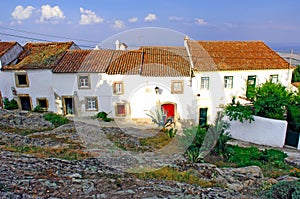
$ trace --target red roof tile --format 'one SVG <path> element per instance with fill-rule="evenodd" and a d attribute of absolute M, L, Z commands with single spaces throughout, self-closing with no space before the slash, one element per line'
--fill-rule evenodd
<path fill-rule="evenodd" d="M 12 48 L 14 48 L 12 47 L 18 43 L 16 42 L 0 42 L 0 56 L 3 56 L 6 52 Z"/>
<path fill-rule="evenodd" d="M 287 69 L 290 67 L 288 62 L 287 62 L 275 52 L 264 43 L 260 41 L 188 41 L 189 48 L 192 58 L 195 69 L 199 71 L 205 71 L 228 70 L 254 70 L 277 69 Z"/>
<path fill-rule="evenodd" d="M 75 45 L 74 42 L 44 42 L 42 43 L 28 43 L 23 47 L 24 51 L 19 55 L 17 63 L 12 65 L 7 66 L 3 68 L 8 70 L 11 69 L 17 69 L 15 70 L 24 69 L 51 69 L 60 59 L 65 52 L 66 50 L 71 48 Z"/>
<path fill-rule="evenodd" d="M 89 72 L 93 73 L 95 72 L 104 73 L 109 65 L 111 61 L 113 54 L 114 56 L 115 51 L 111 50 L 68 50 L 61 60 L 58 64 L 58 65 L 54 67 L 53 72 L 60 73 L 71 73 L 84 72 L 88 73 Z"/>

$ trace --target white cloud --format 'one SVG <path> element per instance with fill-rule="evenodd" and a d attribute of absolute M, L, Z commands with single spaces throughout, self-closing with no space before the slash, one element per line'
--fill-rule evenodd
<path fill-rule="evenodd" d="M 96 13 L 90 10 L 85 10 L 82 8 L 80 8 L 81 18 L 79 22 L 79 24 L 84 25 L 94 24 L 101 23 L 105 20 L 104 19 L 96 15 Z"/>
<path fill-rule="evenodd" d="M 149 13 L 145 18 L 144 20 L 150 22 L 155 21 L 157 19 L 155 14 Z"/>
<path fill-rule="evenodd" d="M 174 21 L 182 21 L 184 18 L 183 17 L 171 16 L 170 15 L 169 20 Z"/>
<path fill-rule="evenodd" d="M 113 27 L 117 29 L 120 29 L 125 27 L 125 26 L 123 22 L 124 21 L 118 20 L 117 19 L 114 23 Z"/>
<path fill-rule="evenodd" d="M 34 9 L 34 7 L 30 6 L 26 6 L 28 7 L 24 8 L 20 5 L 16 6 L 14 11 L 11 13 L 12 17 L 18 21 L 18 23 L 22 23 L 22 19 L 23 20 L 30 18 Z"/>
<path fill-rule="evenodd" d="M 196 18 L 195 21 L 196 24 L 199 25 L 207 25 L 208 24 L 204 19 L 200 18 Z"/>
<path fill-rule="evenodd" d="M 51 6 L 47 4 L 48 5 L 44 5 L 41 7 L 42 13 L 42 14 L 40 18 L 40 22 L 43 22 L 48 21 L 54 23 L 58 23 L 58 21 L 65 18 L 63 11 L 57 6 L 51 7 Z"/>
<path fill-rule="evenodd" d="M 134 23 L 138 21 L 138 18 L 136 17 L 131 17 L 133 18 L 129 18 L 128 20 L 130 23 Z"/>

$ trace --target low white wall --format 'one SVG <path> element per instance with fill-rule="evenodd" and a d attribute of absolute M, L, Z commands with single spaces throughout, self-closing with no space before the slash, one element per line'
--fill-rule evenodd
<path fill-rule="evenodd" d="M 287 127 L 287 121 L 271 119 L 255 116 L 254 117 L 255 121 L 252 121 L 250 124 L 249 121 L 245 121 L 242 123 L 238 121 L 229 121 L 230 125 L 230 133 L 233 138 L 236 139 L 253 143 L 257 144 L 270 146 L 277 147 L 283 147 L 285 142 Z"/>

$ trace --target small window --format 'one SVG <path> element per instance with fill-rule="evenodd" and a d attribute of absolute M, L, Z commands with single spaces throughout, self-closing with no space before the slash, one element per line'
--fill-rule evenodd
<path fill-rule="evenodd" d="M 86 110 L 91 111 L 96 111 L 98 110 L 98 106 L 97 97 L 87 97 L 85 98 Z"/>
<path fill-rule="evenodd" d="M 183 92 L 183 81 L 172 81 L 171 86 L 171 93 L 174 94 L 182 94 Z"/>
<path fill-rule="evenodd" d="M 278 75 L 277 74 L 275 75 L 270 75 L 270 81 L 273 83 L 278 83 Z"/>
<path fill-rule="evenodd" d="M 122 103 L 117 103 L 115 107 L 116 115 L 117 116 L 126 116 L 126 104 Z"/>
<path fill-rule="evenodd" d="M 208 90 L 209 88 L 209 77 L 201 77 L 201 89 L 205 89 Z"/>
<path fill-rule="evenodd" d="M 37 98 L 37 105 L 39 105 L 42 109 L 43 110 L 48 110 L 48 100 L 45 98 Z"/>
<path fill-rule="evenodd" d="M 225 88 L 229 88 L 229 89 L 233 88 L 233 76 L 225 76 L 224 79 L 224 86 Z"/>
<path fill-rule="evenodd" d="M 114 94 L 119 95 L 123 94 L 124 92 L 124 87 L 123 82 L 114 82 L 113 87 L 114 91 L 113 89 Z"/>
<path fill-rule="evenodd" d="M 88 89 L 90 88 L 90 84 L 89 77 L 88 75 L 81 75 L 79 76 L 78 77 L 78 88 L 83 89 Z"/>
<path fill-rule="evenodd" d="M 19 87 L 27 87 L 29 86 L 27 73 L 17 73 L 15 74 L 15 78 L 16 86 Z"/>

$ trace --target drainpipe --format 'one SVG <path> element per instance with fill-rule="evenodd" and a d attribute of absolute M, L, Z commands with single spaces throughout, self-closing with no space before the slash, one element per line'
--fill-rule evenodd
<path fill-rule="evenodd" d="M 192 59 L 188 45 L 189 38 L 190 37 L 186 36 L 184 38 L 184 45 L 187 51 L 190 64 L 190 68 L 189 72 L 190 78 L 189 82 L 190 80 L 190 85 L 189 85 L 191 88 L 192 84 L 192 71 L 194 68 L 193 62 Z"/>

